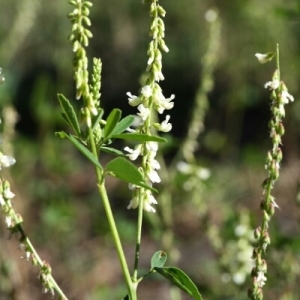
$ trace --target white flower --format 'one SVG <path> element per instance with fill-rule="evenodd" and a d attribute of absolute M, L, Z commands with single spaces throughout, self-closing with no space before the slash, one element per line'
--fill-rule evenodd
<path fill-rule="evenodd" d="M 155 154 L 158 150 L 158 142 L 156 142 L 150 141 L 152 142 L 147 142 L 146 144 L 146 148 L 152 152 L 155 152 Z"/>
<path fill-rule="evenodd" d="M 0 152 L 0 171 L 2 167 L 9 167 L 9 166 L 14 164 L 16 161 L 13 157 L 4 155 Z"/>
<path fill-rule="evenodd" d="M 285 104 L 289 103 L 289 101 L 293 102 L 294 101 L 294 97 L 285 90 L 284 89 L 281 93 L 281 94 L 280 98 L 283 103 Z"/>
<path fill-rule="evenodd" d="M 130 190 L 134 190 L 136 187 L 136 185 L 131 183 L 130 184 L 129 182 L 128 187 Z"/>
<path fill-rule="evenodd" d="M 0 195 L 0 205 L 2 206 L 6 205 L 6 203 L 2 195 Z"/>
<path fill-rule="evenodd" d="M 149 108 L 147 108 L 142 104 L 141 104 L 136 108 L 141 112 L 137 113 L 142 119 L 143 120 L 145 121 L 149 115 L 150 113 L 150 112 Z"/>
<path fill-rule="evenodd" d="M 199 167 L 196 172 L 196 175 L 200 178 L 198 179 L 204 180 L 208 179 L 210 177 L 211 173 L 209 169 L 201 167 Z"/>
<path fill-rule="evenodd" d="M 134 106 L 136 106 L 140 104 L 141 103 L 141 99 L 138 97 L 134 95 L 133 95 L 129 92 L 126 93 L 129 98 L 128 97 L 129 105 Z"/>
<path fill-rule="evenodd" d="M 147 85 L 143 87 L 141 91 L 141 93 L 144 97 L 148 98 L 152 96 L 152 88 L 148 85 Z"/>
<path fill-rule="evenodd" d="M 149 212 L 151 212 L 155 213 L 156 211 L 152 206 L 153 204 L 157 204 L 157 202 L 153 195 L 152 196 L 151 191 L 147 190 L 143 196 L 144 196 L 143 207 L 143 209 Z M 127 209 L 136 209 L 139 205 L 139 199 L 136 197 L 131 200 L 130 201 L 129 205 L 128 205 Z"/>
<path fill-rule="evenodd" d="M 156 68 L 152 67 L 155 81 L 165 80 L 164 79 L 164 77 L 161 71 L 162 70 L 160 70 Z"/>
<path fill-rule="evenodd" d="M 265 88 L 269 88 L 271 90 L 275 90 L 279 87 L 280 83 L 278 79 L 274 79 L 271 81 L 267 82 L 264 86 Z"/>
<path fill-rule="evenodd" d="M 281 209 L 280 208 L 276 202 L 275 203 L 275 199 L 273 196 L 271 199 L 271 205 L 275 208 Z"/>
<path fill-rule="evenodd" d="M 6 216 L 5 220 L 7 227 L 7 228 L 11 228 L 13 223 L 12 220 L 12 218 L 10 216 Z"/>
<path fill-rule="evenodd" d="M 246 274 L 240 271 L 238 271 L 232 275 L 232 279 L 235 284 L 240 285 L 244 283 L 246 279 Z"/>
<path fill-rule="evenodd" d="M 175 103 L 171 102 L 175 97 L 175 95 L 171 95 L 170 98 L 165 98 L 160 89 L 157 89 L 155 92 L 154 99 L 155 107 L 157 111 L 161 114 L 163 113 L 165 109 L 169 110 L 173 108 L 174 104 Z"/>
<path fill-rule="evenodd" d="M 151 170 L 147 173 L 149 180 L 153 183 L 159 183 L 161 180 L 157 172 L 153 169 Z"/>
<path fill-rule="evenodd" d="M 150 166 L 154 169 L 157 170 L 161 169 L 160 168 L 160 165 L 158 161 L 156 159 L 152 159 L 148 161 Z"/>
<path fill-rule="evenodd" d="M 234 230 L 236 236 L 240 237 L 246 234 L 247 231 L 247 227 L 245 226 L 246 225 L 240 224 L 236 226 Z"/>
<path fill-rule="evenodd" d="M 171 131 L 172 127 L 172 124 L 167 122 L 170 120 L 170 116 L 168 115 L 167 115 L 165 120 L 161 123 L 158 129 L 158 130 L 163 132 L 167 132 Z"/>
<path fill-rule="evenodd" d="M 261 64 L 268 62 L 269 60 L 267 55 L 266 54 L 256 53 L 255 55 L 260 63 L 263 63 Z"/>
<path fill-rule="evenodd" d="M 146 211 L 155 213 L 157 211 L 150 205 L 157 204 L 157 202 L 153 195 L 152 194 L 148 189 L 146 192 L 146 196 L 144 200 L 143 207 L 145 211 L 146 209 Z"/>
<path fill-rule="evenodd" d="M 179 161 L 177 164 L 177 170 L 182 173 L 185 174 L 191 174 L 193 172 L 193 168 L 192 165 L 189 164 L 183 161 Z"/>
<path fill-rule="evenodd" d="M 279 114 L 283 117 L 285 116 L 285 109 L 283 104 L 279 104 L 278 106 L 278 110 Z M 276 133 L 276 132 L 274 129 L 274 132 L 273 137 Z"/>
<path fill-rule="evenodd" d="M 135 197 L 135 198 L 132 199 L 127 207 L 127 209 L 134 209 L 138 207 L 139 203 L 139 199 Z"/>
<path fill-rule="evenodd" d="M 265 54 L 257 53 L 255 55 L 260 63 L 263 64 L 268 62 L 271 61 L 275 54 L 274 52 L 269 52 Z"/>
<path fill-rule="evenodd" d="M 11 192 L 9 188 L 5 188 L 4 192 L 3 193 L 4 198 L 7 199 L 12 199 L 15 195 L 15 194 Z"/>
<path fill-rule="evenodd" d="M 264 286 L 266 281 L 267 281 L 267 279 L 264 274 L 264 272 L 260 271 L 259 270 L 256 280 L 258 287 L 260 287 L 260 288 Z"/>
<path fill-rule="evenodd" d="M 141 152 L 142 146 L 141 144 L 138 145 L 134 147 L 136 148 L 132 149 L 128 147 L 125 147 L 124 150 L 128 152 L 130 153 L 126 155 L 128 156 L 130 160 L 136 160 L 138 156 L 139 156 Z"/>
<path fill-rule="evenodd" d="M 25 254 L 26 260 L 29 261 L 31 254 L 31 252 L 30 251 L 26 251 Z"/>
<path fill-rule="evenodd" d="M 217 12 L 213 9 L 208 9 L 210 10 L 206 11 L 205 16 L 206 21 L 209 22 L 214 22 L 218 17 L 218 16 Z"/>

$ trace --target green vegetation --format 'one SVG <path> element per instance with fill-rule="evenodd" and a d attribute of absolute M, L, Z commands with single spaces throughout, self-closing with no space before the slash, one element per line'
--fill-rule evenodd
<path fill-rule="evenodd" d="M 83 32 L 74 25 L 79 22 L 67 1 L 24 0 L 16 1 L 2 0 L 0 6 L 0 82 L 4 81 L 0 88 L 0 103 L 2 124 L 1 151 L 8 156 L 9 165 L 13 156 L 17 162 L 12 168 L 2 170 L 2 193 L 10 191 L 16 194 L 11 206 L 22 216 L 26 233 L 41 259 L 32 262 L 42 265 L 44 259 L 51 265 L 38 270 L 25 261 L 34 253 L 22 234 L 20 215 L 7 218 L 8 209 L 1 215 L 0 238 L 0 299 L 51 299 L 51 295 L 40 293 L 55 290 L 57 284 L 47 277 L 51 273 L 68 299 L 88 300 L 99 299 L 122 299 L 130 290 L 130 284 L 139 283 L 137 299 L 214 299 L 247 300 L 247 289 L 252 286 L 249 299 L 260 299 L 260 292 L 255 292 L 257 277 L 265 299 L 294 300 L 299 298 L 298 283 L 300 275 L 299 210 L 299 151 L 300 105 L 298 99 L 298 84 L 300 80 L 299 31 L 300 1 L 219 1 L 205 0 L 159 1 L 167 15 L 160 11 L 166 30 L 149 49 L 149 43 L 155 34 L 148 35 L 151 22 L 148 4 L 130 0 L 94 1 L 89 15 L 82 25 L 91 31 Z M 258 63 L 255 53 L 275 52 L 276 44 L 280 44 L 280 76 L 296 100 L 282 109 L 280 100 L 286 104 L 292 100 L 283 85 L 274 86 L 273 74 L 278 56 L 264 66 Z M 111 234 L 113 225 L 106 218 L 108 207 L 99 200 L 99 192 L 104 199 L 107 193 L 124 252 L 116 251 L 116 237 Z M 154 152 L 161 168 L 158 172 L 161 182 L 149 171 L 148 164 Z M 135 122 L 137 113 L 147 121 L 134 133 L 125 130 Z M 151 207 L 144 204 L 145 211 L 137 209 L 135 199 L 143 192 Z M 145 109 L 152 108 L 151 117 L 131 103 L 136 100 L 129 91 L 138 96 Z M 162 96 L 171 106 L 161 116 L 159 103 L 154 101 Z M 144 156 L 130 163 L 137 151 Z M 120 267 L 118 258 L 127 260 L 127 266 Z M 138 219 L 143 217 L 143 228 L 136 228 Z M 72 20 L 74 37 L 70 36 L 71 26 L 67 14 Z M 141 244 L 134 248 L 139 230 Z M 161 56 L 164 81 L 160 78 Z M 265 271 L 260 255 L 269 266 Z M 271 105 L 270 94 L 279 106 Z M 20 239 L 22 250 L 18 249 L 16 237 Z M 138 188 L 129 191 L 128 182 Z M 167 115 L 171 116 L 172 132 L 170 128 Z M 263 87 L 268 80 L 271 91 Z M 131 279 L 124 279 L 130 271 Z M 256 270 L 250 274 L 256 262 Z M 144 73 L 148 62 L 148 73 Z"/>

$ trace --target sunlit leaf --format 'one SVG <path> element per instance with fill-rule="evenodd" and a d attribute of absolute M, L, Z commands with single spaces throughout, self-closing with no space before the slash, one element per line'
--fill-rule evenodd
<path fill-rule="evenodd" d="M 104 128 L 104 138 L 109 138 L 109 137 L 111 133 L 115 128 L 117 124 L 121 118 L 121 110 L 117 109 L 113 109 L 109 115 L 106 121 L 106 124 Z"/>
<path fill-rule="evenodd" d="M 126 117 L 119 122 L 117 124 L 113 131 L 112 130 L 111 136 L 120 134 L 126 130 L 134 121 L 134 116 L 130 115 Z"/>
<path fill-rule="evenodd" d="M 119 157 L 114 159 L 107 164 L 105 168 L 105 171 L 110 173 L 112 175 L 126 182 L 131 183 L 144 188 L 149 189 L 156 192 L 156 189 L 153 188 L 147 185 L 144 181 L 143 176 L 136 166 L 126 159 L 121 157 Z"/>
<path fill-rule="evenodd" d="M 109 147 L 100 147 L 100 150 L 110 154 L 121 156 L 125 156 L 125 154 L 121 151 L 117 149 Z"/>
<path fill-rule="evenodd" d="M 165 267 L 161 268 L 154 268 L 155 270 L 174 284 L 191 296 L 195 299 L 198 300 L 203 300 L 203 299 L 196 286 L 188 276 L 188 275 L 178 268 L 172 267 Z"/>
<path fill-rule="evenodd" d="M 92 130 L 94 131 L 101 120 L 104 112 L 104 110 L 100 108 L 98 108 L 98 114 L 96 118 L 92 121 Z"/>
<path fill-rule="evenodd" d="M 57 134 L 59 137 L 64 139 L 65 138 L 69 140 L 72 144 L 98 168 L 103 169 L 101 165 L 95 156 L 91 153 L 89 149 L 88 149 L 78 141 L 75 137 L 64 132 L 56 132 L 56 136 Z"/>
<path fill-rule="evenodd" d="M 69 100 L 64 97 L 64 95 L 60 94 L 58 94 L 58 98 L 61 108 L 63 112 L 63 116 L 64 118 L 76 133 L 79 137 L 81 133 L 81 132 L 78 120 L 75 112 Z"/>
<path fill-rule="evenodd" d="M 125 133 L 121 134 L 111 135 L 111 138 L 114 138 L 128 140 L 132 140 L 140 142 L 147 142 L 151 141 L 158 142 L 166 142 L 166 139 L 163 138 L 158 136 L 142 134 L 134 133 Z"/>
<path fill-rule="evenodd" d="M 162 268 L 167 260 L 167 254 L 165 252 L 161 251 L 158 251 L 152 256 L 151 261 L 151 268 L 156 268 L 154 267 L 161 268 Z"/>

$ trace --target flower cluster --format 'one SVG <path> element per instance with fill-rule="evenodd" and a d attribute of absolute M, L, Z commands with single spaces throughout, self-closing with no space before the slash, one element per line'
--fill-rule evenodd
<path fill-rule="evenodd" d="M 7 228 L 10 232 L 10 236 L 11 236 L 15 233 L 15 229 L 14 228 L 16 224 L 15 214 L 13 210 L 12 209 L 11 201 L 15 194 L 10 190 L 10 186 L 8 181 L 2 180 L 0 177 L 0 201 L 1 209 L 3 213 L 5 216 L 5 221 Z"/>
<path fill-rule="evenodd" d="M 89 39 L 93 36 L 90 30 L 85 27 L 87 26 L 91 26 L 91 22 L 89 18 L 90 11 L 89 9 L 92 5 L 91 1 L 81 0 L 71 0 L 68 2 L 76 8 L 67 16 L 70 18 L 72 25 L 72 32 L 69 37 L 69 39 L 72 43 L 73 47 L 73 52 L 75 53 L 74 64 L 74 77 L 76 84 L 76 98 L 79 99 L 82 97 L 86 108 L 83 113 L 89 127 L 91 126 L 91 115 L 97 116 L 98 112 L 99 103 L 98 99 L 100 95 L 96 89 L 99 87 L 99 81 L 101 69 L 101 62 L 98 60 L 94 60 L 93 72 L 92 80 L 97 82 L 92 87 L 89 86 L 88 59 L 86 53 L 85 47 L 87 47 L 89 43 Z M 89 91 L 91 87 L 92 91 Z"/>
<path fill-rule="evenodd" d="M 164 121 L 160 123 L 156 122 L 152 122 L 152 117 L 155 112 L 161 114 L 166 110 L 171 110 L 175 104 L 171 101 L 176 97 L 172 94 L 168 99 L 164 96 L 161 88 L 157 82 L 165 79 L 162 73 L 162 55 L 161 51 L 168 52 L 169 50 L 165 43 L 164 38 L 165 26 L 162 18 L 167 14 L 164 9 L 158 4 L 156 0 L 152 0 L 150 7 L 150 14 L 152 21 L 150 28 L 150 35 L 152 38 L 148 48 L 148 59 L 146 71 L 148 72 L 148 76 L 146 83 L 143 87 L 139 96 L 132 95 L 130 92 L 127 93 L 129 105 L 137 107 L 138 111 L 137 114 L 140 120 L 135 132 L 151 135 L 152 129 L 163 132 L 168 132 L 173 128 L 170 122 L 170 115 L 166 116 Z M 136 160 L 139 156 L 143 157 L 142 171 L 151 185 L 160 182 L 160 178 L 157 172 L 161 167 L 155 158 L 159 145 L 155 142 L 148 142 L 136 145 L 133 149 L 126 147 L 125 149 L 130 160 Z M 157 203 L 150 191 L 131 186 L 130 188 L 133 189 L 133 198 L 130 202 L 128 208 L 136 208 L 142 200 L 144 209 L 151 212 L 155 212 L 155 210 L 151 205 Z"/>
<path fill-rule="evenodd" d="M 267 271 L 267 262 L 261 257 L 266 251 L 267 247 L 270 243 L 270 237 L 268 231 L 269 221 L 275 212 L 275 208 L 279 208 L 274 198 L 271 194 L 275 182 L 279 177 L 280 164 L 282 160 L 282 152 L 280 148 L 284 132 L 284 128 L 282 121 L 285 115 L 285 105 L 294 100 L 293 96 L 288 93 L 288 90 L 284 83 L 280 80 L 280 74 L 278 68 L 274 73 L 271 81 L 270 81 L 265 84 L 265 88 L 271 89 L 271 119 L 269 123 L 270 135 L 272 142 L 272 149 L 268 152 L 265 167 L 269 176 L 264 181 L 262 185 L 263 189 L 262 199 L 260 207 L 263 212 L 263 217 L 262 226 L 257 227 L 254 232 L 255 239 L 258 239 L 258 246 L 253 251 L 252 257 L 255 261 L 255 266 L 252 270 L 251 274 L 252 280 L 252 286 L 248 291 L 248 297 L 253 300 L 259 300 L 263 299 L 263 294 L 262 289 L 267 279 L 266 275 Z M 263 57 L 258 57 L 258 59 L 263 59 Z"/>
<path fill-rule="evenodd" d="M 43 287 L 43 293 L 45 293 L 50 292 L 50 293 L 54 298 L 54 286 L 52 282 L 51 267 L 48 262 L 44 261 L 40 273 L 38 277 Z"/>
<path fill-rule="evenodd" d="M 24 253 L 27 261 L 31 261 L 31 263 L 35 266 L 39 265 L 41 269 L 40 273 L 39 278 L 43 286 L 43 292 L 45 293 L 49 291 L 54 297 L 54 290 L 57 290 L 62 297 L 62 299 L 66 299 L 63 294 L 59 289 L 51 274 L 51 269 L 48 263 L 42 262 L 40 258 L 34 249 L 30 242 L 25 233 L 22 225 L 23 221 L 21 215 L 16 213 L 13 207 L 12 200 L 16 195 L 11 191 L 9 182 L 7 180 L 3 180 L 0 176 L 0 208 L 5 217 L 6 226 L 9 232 L 9 238 L 15 235 L 18 237 L 20 250 Z M 3 155 L 1 152 L 0 163 L 1 167 L 7 167 L 15 163 L 15 159 L 11 157 Z"/>

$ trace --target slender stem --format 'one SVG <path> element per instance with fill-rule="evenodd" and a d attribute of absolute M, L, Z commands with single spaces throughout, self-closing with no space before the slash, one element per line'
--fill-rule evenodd
<path fill-rule="evenodd" d="M 101 197 L 103 205 L 109 225 L 116 249 L 126 283 L 129 294 L 131 300 L 137 300 L 136 291 L 132 283 L 132 279 L 131 279 L 129 270 L 121 242 L 116 225 L 109 201 L 108 197 L 104 183 L 104 178 L 101 170 L 97 167 L 95 168 L 97 180 L 99 193 Z M 97 152 L 92 130 L 93 129 L 89 128 L 90 143 L 93 155 L 98 158 Z"/>
<path fill-rule="evenodd" d="M 134 267 L 133 278 L 133 282 L 135 282 L 137 281 L 138 273 L 138 267 L 140 254 L 141 238 L 142 230 L 143 212 L 143 197 L 140 196 L 141 194 L 141 192 L 139 192 L 140 203 L 139 202 L 138 213 L 137 231 L 136 240 L 136 245 L 135 254 Z"/>
<path fill-rule="evenodd" d="M 280 64 L 279 49 L 279 44 L 277 44 L 276 47 L 276 62 L 278 73 L 278 79 L 280 82 Z"/>
<path fill-rule="evenodd" d="M 37 260 L 40 267 L 43 267 L 44 265 L 43 261 L 41 259 L 38 254 L 35 250 L 29 239 L 28 240 L 27 236 L 24 242 L 30 249 L 34 255 L 35 259 Z M 64 293 L 60 288 L 53 277 L 52 274 L 49 274 L 49 279 L 51 282 L 54 290 L 59 294 L 62 299 L 67 300 L 67 298 Z"/>
<path fill-rule="evenodd" d="M 100 183 L 102 184 L 98 184 L 98 189 L 101 196 L 103 205 L 105 210 L 108 221 L 115 245 L 118 255 L 121 266 L 126 283 L 127 287 L 130 297 L 131 300 L 137 300 L 136 291 L 132 283 L 128 267 L 120 239 L 114 219 L 107 195 L 106 190 L 104 183 Z"/>
<path fill-rule="evenodd" d="M 30 251 L 31 255 L 33 255 L 35 260 L 40 268 L 41 270 L 44 266 L 44 263 L 37 252 L 27 236 L 21 223 L 16 224 L 16 228 L 20 233 L 21 235 L 20 242 L 25 245 Z M 48 279 L 51 283 L 53 288 L 61 298 L 62 299 L 67 300 L 67 298 L 63 291 L 60 288 L 53 277 L 52 274 L 48 274 Z M 6 203 L 9 205 L 14 220 L 16 223 L 18 219 L 17 215 L 13 209 L 11 203 Z"/>

